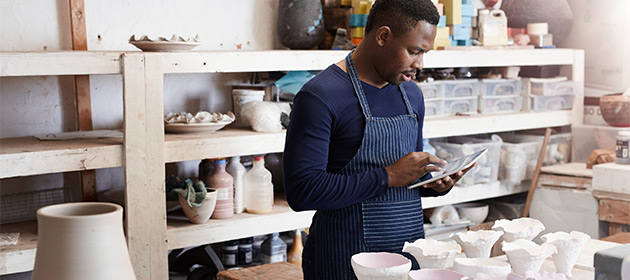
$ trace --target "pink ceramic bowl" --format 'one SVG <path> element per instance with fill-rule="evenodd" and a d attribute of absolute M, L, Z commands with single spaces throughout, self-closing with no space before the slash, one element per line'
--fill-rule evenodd
<path fill-rule="evenodd" d="M 437 279 L 442 280 L 460 280 L 466 277 L 465 275 L 451 270 L 443 269 L 421 269 L 419 270 L 414 270 L 409 273 L 409 279 L 416 280 L 433 280 Z"/>
<path fill-rule="evenodd" d="M 402 255 L 394 253 L 380 252 L 366 252 L 353 255 L 351 259 L 351 264 L 355 274 L 359 280 L 395 279 L 406 280 L 411 267 L 411 261 Z"/>

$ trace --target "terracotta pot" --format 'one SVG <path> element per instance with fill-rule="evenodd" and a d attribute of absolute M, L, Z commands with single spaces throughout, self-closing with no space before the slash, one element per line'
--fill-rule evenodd
<path fill-rule="evenodd" d="M 617 127 L 630 127 L 630 95 L 623 95 L 620 93 L 616 94 L 611 94 L 600 97 L 600 107 L 601 113 L 604 119 L 609 125 Z"/>
<path fill-rule="evenodd" d="M 41 208 L 37 211 L 38 229 L 38 240 L 36 256 L 32 280 L 44 279 L 49 280 L 96 279 L 136 279 L 131 263 L 123 231 L 123 210 L 121 206 L 110 203 L 83 202 L 52 205 Z"/>

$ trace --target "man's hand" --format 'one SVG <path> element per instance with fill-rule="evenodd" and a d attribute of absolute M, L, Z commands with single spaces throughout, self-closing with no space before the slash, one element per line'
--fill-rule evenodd
<path fill-rule="evenodd" d="M 430 188 L 436 191 L 437 192 L 444 192 L 448 190 L 454 186 L 468 171 L 476 165 L 476 161 L 474 164 L 467 168 L 454 174 L 435 181 L 422 186 L 422 187 L 426 188 Z"/>
<path fill-rule="evenodd" d="M 446 166 L 446 161 L 443 160 L 431 154 L 424 152 L 412 152 L 397 160 L 395 163 L 385 168 L 389 177 L 389 186 L 391 187 L 404 186 L 416 180 L 420 177 L 430 172 L 440 171 L 442 167 Z"/>

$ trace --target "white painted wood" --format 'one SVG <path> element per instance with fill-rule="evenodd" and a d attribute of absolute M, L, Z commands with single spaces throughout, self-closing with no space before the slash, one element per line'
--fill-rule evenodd
<path fill-rule="evenodd" d="M 34 137 L 20 137 L 0 139 L 0 178 L 4 178 L 62 172 L 115 167 L 122 166 L 122 138 L 113 138 L 86 140 L 41 141 Z"/>
<path fill-rule="evenodd" d="M 287 231 L 299 228 L 305 228 L 310 226 L 315 211 L 311 211 L 293 212 L 283 198 L 276 197 L 272 212 L 267 214 L 255 214 L 245 213 L 234 215 L 232 218 L 223 220 L 213 219 L 204 224 L 193 224 L 181 213 L 177 215 L 169 215 L 167 235 L 168 239 L 168 249 L 173 249 L 237 239 L 252 236 Z"/>
<path fill-rule="evenodd" d="M 3 224 L 0 228 L 0 232 L 5 233 L 20 233 L 19 239 L 17 244 L 12 246 L 0 246 L 0 275 L 23 272 L 32 270 L 34 266 L 35 257 L 37 242 L 37 221 L 29 221 L 7 224 Z"/>
<path fill-rule="evenodd" d="M 600 164 L 593 166 L 593 180 L 592 184 L 593 190 L 630 195 L 630 165 L 626 164 L 606 163 L 604 164 Z"/>
<path fill-rule="evenodd" d="M 286 130 L 275 133 L 263 133 L 240 129 L 227 129 L 209 134 L 167 134 L 165 138 L 165 158 L 166 162 L 173 162 L 204 159 L 209 158 L 227 157 L 235 155 L 249 155 L 282 152 L 284 149 Z"/>
<path fill-rule="evenodd" d="M 586 163 L 572 162 L 570 163 L 560 164 L 556 165 L 544 166 L 540 169 L 542 173 L 547 173 L 563 175 L 591 178 L 593 177 L 593 170 L 586 168 Z"/>
<path fill-rule="evenodd" d="M 505 185 L 496 181 L 490 183 L 465 186 L 456 186 L 446 195 L 438 197 L 422 197 L 422 206 L 426 209 L 446 205 L 492 198 L 526 192 L 528 191 L 529 181 L 523 181 L 520 185 L 510 186 Z"/>
<path fill-rule="evenodd" d="M 466 116 L 450 116 L 446 117 L 425 119 L 423 131 L 423 137 L 427 138 L 444 137 L 458 135 L 462 135 L 519 130 L 557 126 L 571 125 L 572 111 L 566 110 L 564 111 L 534 112 L 523 112 L 503 114 L 482 114 Z"/>
<path fill-rule="evenodd" d="M 444 67 L 483 67 L 506 66 L 524 66 L 547 65 L 566 65 L 574 63 L 574 54 L 575 50 L 569 49 L 517 49 L 511 50 L 507 49 L 505 50 L 458 50 L 436 51 L 431 51 L 424 56 L 424 62 L 425 68 Z"/>
<path fill-rule="evenodd" d="M 145 95 L 151 90 L 157 89 L 161 91 L 163 74 L 154 74 L 153 70 L 160 73 L 160 65 L 147 65 L 146 70 L 143 54 L 123 54 L 124 116 L 124 135 L 125 151 L 124 155 L 125 169 L 126 217 L 127 239 L 131 259 L 137 279 L 168 279 L 168 268 L 166 256 L 166 234 L 165 203 L 159 203 L 165 201 L 164 186 L 163 141 L 162 114 L 162 96 L 158 99 Z M 145 69 L 151 79 L 145 81 Z"/>
<path fill-rule="evenodd" d="M 0 52 L 0 76 L 4 77 L 15 76 L 33 76 L 56 75 L 70 75 L 111 74 L 121 74 L 120 57 L 122 53 L 118 52 L 101 52 L 79 51 L 59 51 L 57 52 Z"/>

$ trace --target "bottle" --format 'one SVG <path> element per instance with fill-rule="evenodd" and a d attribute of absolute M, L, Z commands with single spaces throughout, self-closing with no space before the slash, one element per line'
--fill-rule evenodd
<path fill-rule="evenodd" d="M 265 164 L 265 168 L 271 172 L 272 176 L 272 183 L 274 187 L 274 193 L 283 192 L 284 188 L 283 170 L 282 153 L 269 153 L 264 156 Z"/>
<path fill-rule="evenodd" d="M 233 206 L 233 179 L 231 175 L 226 172 L 226 159 L 217 159 L 215 162 L 215 171 L 207 176 L 206 183 L 208 188 L 216 189 L 217 195 L 217 199 L 215 208 L 211 218 L 216 219 L 223 219 L 232 217 L 234 213 Z"/>
<path fill-rule="evenodd" d="M 208 175 L 213 173 L 214 169 L 214 159 L 203 159 L 200 163 L 199 165 L 198 178 L 206 183 L 205 181 Z"/>
<path fill-rule="evenodd" d="M 250 213 L 259 214 L 268 213 L 272 211 L 273 193 L 272 175 L 264 166 L 264 156 L 254 156 L 254 161 L 252 169 L 245 174 L 244 179 L 244 187 L 246 191 L 246 211 Z"/>
<path fill-rule="evenodd" d="M 619 131 L 616 140 L 616 156 L 615 163 L 620 164 L 630 164 L 630 131 Z"/>
<path fill-rule="evenodd" d="M 222 258 L 221 260 L 225 268 L 234 267 L 237 265 L 238 241 L 234 240 L 232 241 L 227 241 L 222 244 L 221 249 Z"/>
<path fill-rule="evenodd" d="M 244 238 L 240 240 L 239 239 L 237 262 L 239 266 L 248 266 L 252 264 L 253 258 L 253 250 L 252 246 L 253 242 L 253 237 L 248 237 L 250 238 Z"/>
<path fill-rule="evenodd" d="M 265 235 L 257 235 L 259 236 L 255 236 L 253 241 L 252 248 L 252 265 L 258 265 L 262 264 L 262 259 L 261 246 L 265 239 Z"/>
<path fill-rule="evenodd" d="M 287 262 L 287 257 L 286 250 L 287 246 L 285 242 L 281 240 L 278 233 L 273 233 L 264 241 L 261 247 L 262 260 L 263 264 L 278 262 Z"/>
<path fill-rule="evenodd" d="M 241 164 L 240 160 L 240 156 L 235 156 L 231 158 L 231 159 L 229 164 L 226 169 L 229 174 L 233 177 L 233 183 L 234 187 L 233 191 L 234 197 L 233 204 L 234 202 L 234 213 L 239 214 L 244 211 L 243 182 L 243 178 L 246 171 L 245 167 Z"/>
<path fill-rule="evenodd" d="M 303 248 L 301 236 L 301 230 L 297 229 L 295 232 L 295 235 L 293 245 L 290 251 L 287 255 L 287 261 L 298 265 L 301 267 L 302 261 L 302 254 Z"/>

